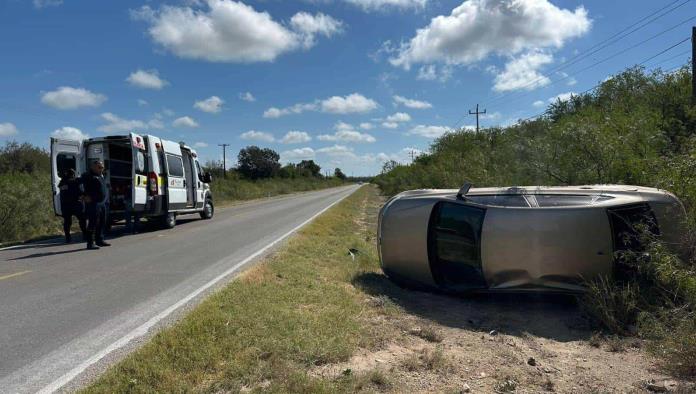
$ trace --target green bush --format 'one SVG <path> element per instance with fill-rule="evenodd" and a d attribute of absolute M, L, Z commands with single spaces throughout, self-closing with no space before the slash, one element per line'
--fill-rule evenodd
<path fill-rule="evenodd" d="M 0 243 L 21 240 L 43 235 L 60 233 L 62 229 L 60 222 L 55 216 L 52 204 L 50 178 L 49 174 L 31 174 L 14 172 L 12 173 L 0 174 Z"/>

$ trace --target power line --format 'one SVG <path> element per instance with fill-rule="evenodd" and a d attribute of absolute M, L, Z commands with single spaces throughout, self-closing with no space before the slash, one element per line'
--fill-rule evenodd
<path fill-rule="evenodd" d="M 672 12 L 690 2 L 692 0 L 686 0 L 670 9 L 666 9 L 683 0 L 677 0 L 656 11 L 659 14 L 653 17 L 654 12 L 644 17 L 604 40 L 596 44 L 582 52 L 567 60 L 531 81 L 521 87 L 521 89 L 533 86 L 541 81 L 545 78 L 548 78 L 555 73 L 572 65 L 577 63 L 586 58 L 617 42 L 639 30 L 658 19 Z M 486 106 L 513 93 L 504 93 L 484 103 Z M 652 18 L 645 23 L 623 35 L 620 34 L 629 29 L 652 16 Z M 619 34 L 621 36 L 615 39 Z"/>
<path fill-rule="evenodd" d="M 658 53 L 647 58 L 637 65 L 643 65 L 649 61 L 661 55 L 691 39 L 691 37 L 687 37 L 687 38 L 659 52 Z M 593 86 L 586 90 L 577 94 L 577 96 L 581 96 L 593 90 L 602 85 L 603 81 Z M 545 111 L 535 115 L 520 120 L 520 123 L 542 116 L 548 112 L 546 109 Z M 684 66 L 680 65 L 665 71 L 668 74 Z M 664 63 L 668 60 L 673 60 L 676 56 L 673 56 L 666 60 L 659 63 L 658 64 Z M 690 49 L 689 52 L 680 53 L 681 56 L 692 51 Z"/>
<path fill-rule="evenodd" d="M 687 19 L 661 32 L 622 50 L 589 65 L 577 71 L 573 74 L 568 74 L 562 78 L 556 80 L 545 86 L 545 87 L 549 87 L 579 75 L 579 74 L 617 57 L 662 35 L 677 28 L 682 25 L 696 19 L 696 15 Z M 527 96 L 533 92 L 529 91 L 527 92 L 522 92 L 508 100 L 505 100 L 497 105 L 507 104 L 515 101 Z M 689 40 L 690 36 L 678 42 L 666 50 L 656 55 L 655 57 Z M 639 65 L 643 65 L 642 61 Z"/>

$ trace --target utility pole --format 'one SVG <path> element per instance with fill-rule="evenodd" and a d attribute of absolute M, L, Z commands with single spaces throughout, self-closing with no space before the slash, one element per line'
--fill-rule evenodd
<path fill-rule="evenodd" d="M 476 115 L 476 131 L 479 132 L 479 115 L 482 114 L 486 114 L 486 109 L 484 109 L 481 113 L 479 110 L 479 104 L 477 104 L 476 106 L 476 110 L 477 111 L 473 112 L 470 110 L 469 109 L 469 114 L 472 115 Z"/>
<path fill-rule="evenodd" d="M 223 178 L 226 178 L 226 147 L 227 147 L 231 144 L 222 143 L 224 144 L 218 144 L 218 146 L 221 146 L 223 151 L 223 161 L 222 165 L 223 171 Z"/>
<path fill-rule="evenodd" d="M 691 105 L 696 105 L 696 25 L 691 28 Z"/>

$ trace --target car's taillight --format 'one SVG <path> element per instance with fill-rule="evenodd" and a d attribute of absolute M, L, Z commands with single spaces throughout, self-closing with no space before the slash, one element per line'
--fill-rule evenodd
<path fill-rule="evenodd" d="M 151 171 L 148 175 L 149 187 L 149 194 L 152 196 L 158 195 L 158 177 L 156 173 Z"/>

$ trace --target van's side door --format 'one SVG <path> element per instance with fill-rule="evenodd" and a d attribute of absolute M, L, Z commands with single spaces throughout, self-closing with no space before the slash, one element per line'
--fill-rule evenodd
<path fill-rule="evenodd" d="M 196 202 L 196 208 L 202 208 L 204 204 L 205 196 L 205 191 L 204 182 L 202 181 L 203 173 L 197 155 L 194 159 L 195 169 L 196 174 L 195 178 L 196 182 L 196 193 L 197 197 Z"/>
<path fill-rule="evenodd" d="M 147 151 L 146 145 L 143 137 L 134 133 L 130 133 L 132 150 L 132 196 L 131 194 L 132 208 L 137 211 L 140 211 L 144 210 L 147 199 L 147 189 L 148 183 L 147 176 L 148 172 Z"/>
<path fill-rule="evenodd" d="M 167 163 L 167 186 L 168 200 L 169 210 L 178 210 L 186 208 L 187 204 L 187 189 L 185 184 L 184 169 L 183 161 L 181 155 L 177 155 L 169 152 L 165 152 L 165 159 Z"/>
<path fill-rule="evenodd" d="M 53 201 L 54 210 L 56 215 L 60 216 L 62 215 L 59 184 L 66 171 L 70 169 L 74 169 L 78 177 L 79 177 L 84 169 L 82 162 L 83 157 L 82 150 L 82 141 L 51 138 L 51 174 Z"/>

